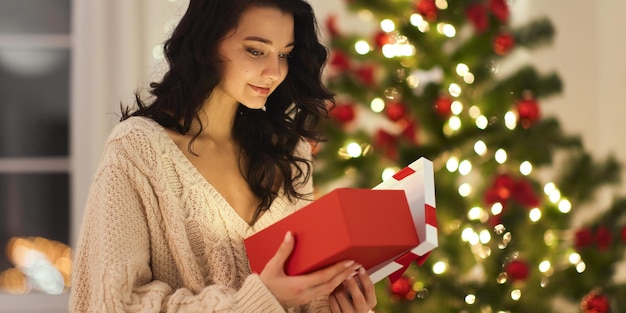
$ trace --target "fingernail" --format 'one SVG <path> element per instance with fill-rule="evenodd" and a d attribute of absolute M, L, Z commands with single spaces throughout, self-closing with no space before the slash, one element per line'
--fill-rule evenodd
<path fill-rule="evenodd" d="M 288 232 L 285 235 L 284 242 L 286 242 L 290 240 L 291 240 L 292 236 L 291 232 L 290 231 L 286 231 Z"/>
<path fill-rule="evenodd" d="M 366 271 L 362 266 L 359 270 L 359 274 L 363 275 L 366 274 Z"/>
<path fill-rule="evenodd" d="M 346 279 L 346 280 L 350 280 L 351 279 L 355 276 L 356 276 L 357 272 L 352 272 Z"/>
<path fill-rule="evenodd" d="M 349 261 L 348 261 L 345 263 L 344 264 L 345 267 L 347 268 L 351 266 L 356 262 L 352 260 L 351 260 Z"/>

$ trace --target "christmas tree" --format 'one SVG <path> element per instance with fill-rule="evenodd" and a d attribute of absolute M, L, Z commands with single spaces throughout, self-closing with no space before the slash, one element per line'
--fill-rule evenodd
<path fill-rule="evenodd" d="M 579 136 L 564 134 L 557 119 L 541 115 L 542 100 L 560 95 L 563 85 L 557 73 L 545 73 L 528 64 L 502 70 L 515 49 L 531 50 L 547 47 L 556 31 L 548 18 L 539 18 L 523 25 L 510 25 L 511 10 L 505 0 L 347 0 L 350 11 L 368 15 L 377 26 L 371 34 L 352 34 L 341 30 L 333 16 L 325 22 L 331 54 L 327 76 L 327 84 L 337 95 L 327 130 L 328 141 L 317 147 L 315 181 L 321 194 L 335 187 L 370 188 L 421 156 L 434 161 L 439 244 L 422 265 L 412 264 L 403 277 L 392 283 L 386 279 L 376 285 L 379 303 L 375 312 L 626 312 L 626 287 L 613 279 L 616 264 L 622 259 L 626 240 L 626 200 L 615 195 L 609 207 L 597 209 L 603 213 L 579 229 L 571 226 L 576 211 L 596 206 L 595 196 L 600 189 L 619 184 L 620 164 L 612 156 L 599 160 L 586 151 Z"/>

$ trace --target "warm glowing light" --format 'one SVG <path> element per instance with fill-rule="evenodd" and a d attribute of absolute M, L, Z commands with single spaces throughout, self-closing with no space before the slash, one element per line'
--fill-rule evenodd
<path fill-rule="evenodd" d="M 368 42 L 367 42 L 363 40 L 360 40 L 356 42 L 354 47 L 356 52 L 361 55 L 364 55 L 370 52 L 371 51 L 371 47 Z"/>
<path fill-rule="evenodd" d="M 385 107 L 385 101 L 381 98 L 375 98 L 371 101 L 370 106 L 370 107 L 373 112 L 380 113 L 384 111 Z"/>
<path fill-rule="evenodd" d="M 478 118 L 481 114 L 481 109 L 476 106 L 471 106 L 469 110 L 469 113 L 470 117 L 474 118 L 474 119 Z"/>
<path fill-rule="evenodd" d="M 460 185 L 458 190 L 459 194 L 463 197 L 467 197 L 471 194 L 472 190 L 472 188 L 470 184 L 468 183 L 464 183 Z"/>
<path fill-rule="evenodd" d="M 459 163 L 459 161 L 457 157 L 451 156 L 446 163 L 446 169 L 450 172 L 454 172 L 458 169 Z"/>
<path fill-rule="evenodd" d="M 521 298 L 522 292 L 521 294 L 521 290 L 517 289 L 515 289 L 511 291 L 511 299 L 515 301 L 517 301 Z"/>
<path fill-rule="evenodd" d="M 484 210 L 482 208 L 478 207 L 472 207 L 468 212 L 468 219 L 471 220 L 480 220 L 484 214 Z"/>
<path fill-rule="evenodd" d="M 551 267 L 551 263 L 549 261 L 545 260 L 539 264 L 539 268 L 538 266 L 540 272 L 545 273 L 549 271 L 550 271 Z"/>
<path fill-rule="evenodd" d="M 559 202 L 561 199 L 561 194 L 559 189 L 552 191 L 548 196 L 550 201 L 555 204 Z"/>
<path fill-rule="evenodd" d="M 529 161 L 525 161 L 521 163 L 520 167 L 520 171 L 523 175 L 527 176 L 531 173 L 533 168 L 531 163 Z"/>
<path fill-rule="evenodd" d="M 462 91 L 461 87 L 457 84 L 455 83 L 451 83 L 448 88 L 448 90 L 449 94 L 453 97 L 458 97 L 461 95 Z"/>
<path fill-rule="evenodd" d="M 468 175 L 471 171 L 472 170 L 472 166 L 471 162 L 467 160 L 464 160 L 460 163 L 459 168 L 459 173 L 464 176 Z"/>
<path fill-rule="evenodd" d="M 483 244 L 488 244 L 491 240 L 491 235 L 489 231 L 488 230 L 484 230 L 479 233 L 480 242 Z"/>
<path fill-rule="evenodd" d="M 581 255 L 575 252 L 570 254 L 568 259 L 571 264 L 576 264 L 582 261 Z"/>
<path fill-rule="evenodd" d="M 396 28 L 395 24 L 392 20 L 388 19 L 385 19 L 380 22 L 380 26 L 383 31 L 389 33 L 389 32 L 393 32 Z"/>
<path fill-rule="evenodd" d="M 381 176 L 382 176 L 382 180 L 385 181 L 389 179 L 399 171 L 400 169 L 396 167 L 389 167 L 384 169 Z"/>
<path fill-rule="evenodd" d="M 487 148 L 486 144 L 481 140 L 478 140 L 474 145 L 474 150 L 477 154 L 481 156 L 485 155 Z"/>
<path fill-rule="evenodd" d="M 537 208 L 533 208 L 529 213 L 529 217 L 532 222 L 536 222 L 540 220 L 542 215 L 541 210 Z"/>
<path fill-rule="evenodd" d="M 503 149 L 498 149 L 495 154 L 495 160 L 500 164 L 504 164 L 506 161 L 508 157 L 506 151 Z"/>
<path fill-rule="evenodd" d="M 415 13 L 410 16 L 410 23 L 414 26 L 418 27 L 424 23 L 425 23 L 424 17 L 419 14 Z"/>
<path fill-rule="evenodd" d="M 447 0 L 436 0 L 435 3 L 436 7 L 441 10 L 444 10 L 448 8 L 448 5 Z"/>
<path fill-rule="evenodd" d="M 549 182 L 544 186 L 544 190 L 543 188 L 545 194 L 548 195 L 557 189 L 555 184 L 551 182 Z"/>
<path fill-rule="evenodd" d="M 570 201 L 566 199 L 563 199 L 558 202 L 558 208 L 560 212 L 565 213 L 565 214 L 570 212 L 572 207 L 572 206 Z"/>
<path fill-rule="evenodd" d="M 468 227 L 464 229 L 461 234 L 461 239 L 465 242 L 469 242 L 473 236 L 474 237 L 476 235 L 472 228 Z"/>
<path fill-rule="evenodd" d="M 463 105 L 460 101 L 456 100 L 451 103 L 451 108 L 450 106 L 451 112 L 455 115 L 459 115 L 463 110 Z"/>
<path fill-rule="evenodd" d="M 449 38 L 451 38 L 455 37 L 456 33 L 456 29 L 453 25 L 449 24 L 444 24 L 441 26 L 441 30 L 440 32 L 445 36 Z"/>
<path fill-rule="evenodd" d="M 450 128 L 454 131 L 458 131 L 461 128 L 462 124 L 462 123 L 459 117 L 455 116 L 453 116 L 448 120 L 448 124 Z"/>
<path fill-rule="evenodd" d="M 348 155 L 353 158 L 357 158 L 361 156 L 363 151 L 360 144 L 355 143 L 351 143 L 347 145 L 346 150 Z"/>
<path fill-rule="evenodd" d="M 468 73 L 462 77 L 465 83 L 469 84 L 473 84 L 475 80 L 475 78 L 474 74 L 470 73 Z"/>
<path fill-rule="evenodd" d="M 517 125 L 517 117 L 515 113 L 510 111 L 506 113 L 504 118 L 506 127 L 511 130 L 515 129 Z"/>
<path fill-rule="evenodd" d="M 493 215 L 497 215 L 501 214 L 503 210 L 503 205 L 499 202 L 497 202 L 493 204 L 491 208 L 491 212 Z"/>
<path fill-rule="evenodd" d="M 462 77 L 469 73 L 469 68 L 466 64 L 462 63 L 459 63 L 456 68 L 456 72 L 458 75 Z"/>
<path fill-rule="evenodd" d="M 433 273 L 438 274 L 436 275 L 443 274 L 447 269 L 447 264 L 441 260 L 433 265 Z"/>
<path fill-rule="evenodd" d="M 476 299 L 476 296 L 472 294 L 468 294 L 465 298 L 465 301 L 466 303 L 471 305 L 475 303 Z"/>
<path fill-rule="evenodd" d="M 477 117 L 475 122 L 477 127 L 482 130 L 485 130 L 487 127 L 489 123 L 488 118 L 483 115 L 481 115 Z"/>
<path fill-rule="evenodd" d="M 576 271 L 579 273 L 583 273 L 586 269 L 586 264 L 583 262 L 581 262 L 576 265 Z"/>

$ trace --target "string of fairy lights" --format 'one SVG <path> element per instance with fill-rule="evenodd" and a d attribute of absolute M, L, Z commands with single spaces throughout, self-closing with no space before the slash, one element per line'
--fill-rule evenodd
<path fill-rule="evenodd" d="M 461 240 L 469 245 L 478 262 L 488 259 L 492 254 L 492 246 L 505 250 L 513 240 L 513 236 L 502 223 L 493 227 L 485 225 L 490 216 L 499 216 L 503 211 L 504 207 L 502 203 L 498 202 L 488 208 L 473 206 L 467 210 L 467 226 L 456 225 L 461 229 Z M 454 71 L 459 77 L 459 81 L 450 83 L 445 90 L 453 100 L 450 108 L 452 113 L 445 124 L 443 131 L 446 136 L 454 136 L 464 127 L 475 127 L 484 131 L 490 124 L 490 118 L 483 114 L 479 106 L 475 105 L 467 106 L 462 100 L 464 85 L 471 86 L 475 78 L 468 64 L 458 63 Z M 387 58 L 403 58 L 415 56 L 417 51 L 406 36 L 399 33 L 393 20 L 385 19 L 380 22 L 380 29 L 389 35 L 392 40 L 381 47 L 382 54 Z M 550 277 L 557 269 L 573 266 L 579 274 L 585 271 L 586 265 L 581 256 L 571 248 L 566 248 L 565 259 L 556 259 L 563 256 L 555 254 L 552 259 L 547 257 L 535 266 L 543 278 L 540 283 L 541 288 L 549 285 Z M 469 177 L 476 175 L 470 157 L 464 158 L 457 152 L 452 152 L 445 156 L 444 162 L 446 170 L 469 178 L 461 181 L 458 187 L 458 194 L 464 198 L 472 197 L 475 184 Z M 423 33 L 433 30 L 446 37 L 453 38 L 457 35 L 457 30 L 452 24 L 438 23 L 434 26 L 421 15 L 415 12 L 409 19 L 410 23 Z M 480 139 L 473 144 L 473 153 L 482 158 L 493 158 L 498 164 L 511 166 L 507 151 L 498 147 L 490 147 Z M 547 182 L 543 187 L 544 196 L 561 214 L 569 214 L 572 208 L 572 203 L 562 195 L 555 183 Z M 362 143 L 352 140 L 339 149 L 339 156 L 346 159 L 363 157 L 372 150 L 370 143 Z M 384 91 L 384 97 L 377 97 L 371 100 L 369 107 L 371 111 L 378 114 L 385 111 L 387 100 L 395 100 L 399 92 L 392 87 Z M 415 70 L 406 77 L 405 82 L 412 90 L 418 88 L 421 82 L 421 78 L 441 80 L 441 71 L 436 75 L 425 75 L 425 71 Z M 566 236 L 555 230 L 547 230 L 544 235 L 544 245 L 556 249 Z M 504 114 L 502 121 L 508 130 L 515 130 L 519 124 L 518 114 L 512 109 Z M 358 55 L 367 55 L 375 50 L 366 38 L 355 41 L 353 48 Z M 440 260 L 433 264 L 431 270 L 435 275 L 442 275 L 450 269 L 446 260 Z M 543 217 L 541 206 L 529 209 L 528 218 L 531 223 L 538 223 Z M 517 166 L 519 173 L 524 176 L 533 174 L 533 164 L 528 161 L 521 161 Z M 381 178 L 386 181 L 401 168 L 392 166 L 382 170 Z M 503 264 L 503 271 L 495 277 L 498 284 L 504 285 L 510 280 Z M 522 299 L 522 289 L 514 286 L 510 292 L 510 297 L 514 302 Z M 468 293 L 463 300 L 469 305 L 477 303 L 477 295 Z M 413 290 L 417 292 L 427 291 L 422 282 L 415 282 Z M 443 0 L 436 0 L 437 9 L 443 10 L 447 9 L 447 2 Z M 519 251 L 513 251 L 507 261 L 519 258 Z M 498 69 L 497 64 L 493 64 L 492 72 L 497 73 Z M 371 15 L 360 11 L 360 15 L 371 16 Z M 469 119 L 463 116 L 465 111 Z"/>

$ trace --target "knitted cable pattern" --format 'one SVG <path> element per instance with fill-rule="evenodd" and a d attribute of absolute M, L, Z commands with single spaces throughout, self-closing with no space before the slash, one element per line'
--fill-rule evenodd
<path fill-rule="evenodd" d="M 89 193 L 74 262 L 73 286 L 70 298 L 70 312 L 286 312 L 257 276 L 250 271 L 243 240 L 306 204 L 302 199 L 293 204 L 282 196 L 276 199 L 269 210 L 262 215 L 254 226 L 250 226 L 236 213 L 219 193 L 196 169 L 158 123 L 144 117 L 132 117 L 118 124 L 109 136 Z M 327 303 L 322 300 L 301 307 L 289 309 L 289 313 L 304 312 L 328 312 Z M 310 158 L 310 146 L 303 141 L 297 149 L 298 155 Z M 311 192 L 313 182 L 309 181 L 300 192 Z"/>

